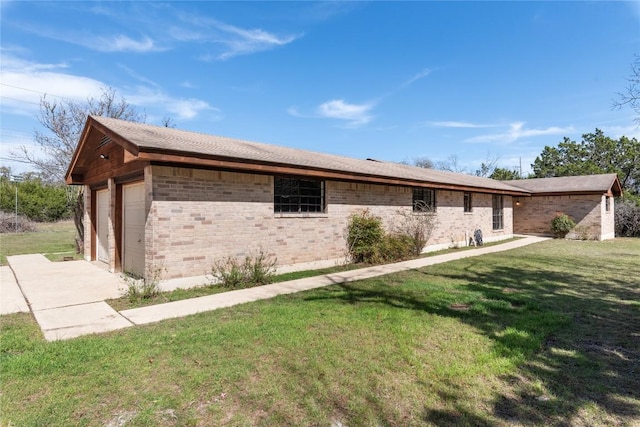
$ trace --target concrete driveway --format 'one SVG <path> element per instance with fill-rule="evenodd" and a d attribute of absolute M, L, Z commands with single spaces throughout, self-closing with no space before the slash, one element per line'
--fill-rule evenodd
<path fill-rule="evenodd" d="M 61 262 L 52 262 L 40 254 L 25 255 L 9 256 L 7 260 L 19 286 L 18 291 L 7 291 L 8 294 L 17 296 L 20 290 L 39 324 L 47 340 L 67 339 L 94 332 L 104 332 L 133 325 L 103 301 L 121 296 L 127 287 L 122 278 L 84 260 Z M 12 286 L 11 280 L 5 281 L 3 276 L 2 284 L 3 294 Z"/>

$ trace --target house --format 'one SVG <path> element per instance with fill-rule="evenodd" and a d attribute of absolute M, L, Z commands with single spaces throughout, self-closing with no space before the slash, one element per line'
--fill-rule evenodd
<path fill-rule="evenodd" d="M 348 218 L 355 211 L 365 209 L 382 218 L 387 226 L 397 220 L 400 212 L 410 212 L 418 200 L 435 209 L 437 221 L 426 251 L 464 244 L 476 230 L 481 230 L 485 242 L 511 238 L 514 232 L 514 200 L 529 200 L 534 192 L 523 187 L 490 179 L 387 162 L 356 159 L 100 117 L 89 116 L 66 175 L 67 184 L 85 185 L 85 259 L 105 262 L 112 271 L 124 271 L 143 276 L 159 269 L 166 269 L 165 278 L 199 276 L 208 272 L 216 261 L 230 256 L 241 257 L 261 250 L 277 258 L 279 266 L 292 270 L 334 265 L 345 258 L 345 230 Z"/>
<path fill-rule="evenodd" d="M 563 213 L 571 217 L 576 223 L 576 228 L 567 236 L 573 238 L 603 240 L 615 238 L 614 205 L 614 197 L 619 197 L 622 193 L 621 185 L 616 174 L 602 174 L 598 175 L 544 178 L 508 181 L 512 185 L 532 193 L 530 197 L 516 197 L 513 215 L 513 233 L 547 235 L 552 235 L 548 224 L 556 214 Z"/>

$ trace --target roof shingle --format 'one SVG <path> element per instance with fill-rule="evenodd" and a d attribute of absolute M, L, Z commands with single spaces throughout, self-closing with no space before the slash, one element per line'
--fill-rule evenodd
<path fill-rule="evenodd" d="M 329 154 L 217 136 L 96 116 L 91 116 L 92 119 L 133 144 L 142 152 L 171 152 L 193 157 L 212 156 L 221 158 L 313 169 L 351 173 L 437 184 L 476 188 L 481 191 L 493 190 L 522 193 L 527 194 L 529 190 L 496 180 L 463 174 L 424 168 L 394 163 L 351 158 Z"/>

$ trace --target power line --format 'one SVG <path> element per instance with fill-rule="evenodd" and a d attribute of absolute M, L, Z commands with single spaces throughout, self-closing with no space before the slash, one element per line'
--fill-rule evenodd
<path fill-rule="evenodd" d="M 2 98 L 19 102 L 36 105 L 40 105 L 41 104 L 37 103 L 29 101 L 22 100 L 5 96 L 4 95 L 0 95 L 0 98 Z"/>
<path fill-rule="evenodd" d="M 9 87 L 34 93 L 36 93 L 42 95 L 47 95 L 63 99 L 67 99 L 68 98 L 62 96 L 50 94 L 45 92 L 38 91 L 31 89 L 26 88 L 8 84 L 4 83 L 0 83 L 0 85 Z"/>

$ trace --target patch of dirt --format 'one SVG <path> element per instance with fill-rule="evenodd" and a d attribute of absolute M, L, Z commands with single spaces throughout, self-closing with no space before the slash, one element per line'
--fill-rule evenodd
<path fill-rule="evenodd" d="M 470 306 L 469 304 L 457 303 L 453 303 L 455 304 L 452 304 L 448 307 L 454 310 L 464 311 L 469 310 Z"/>
<path fill-rule="evenodd" d="M 137 411 L 122 411 L 117 413 L 116 413 L 114 418 L 109 421 L 104 427 L 123 427 L 137 415 Z"/>

